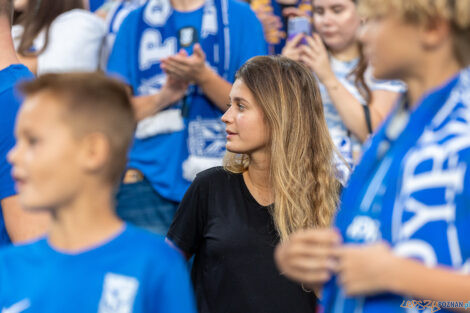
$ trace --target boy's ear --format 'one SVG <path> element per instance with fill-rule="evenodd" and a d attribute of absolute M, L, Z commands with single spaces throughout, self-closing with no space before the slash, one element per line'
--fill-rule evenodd
<path fill-rule="evenodd" d="M 81 163 L 84 169 L 88 172 L 100 172 L 104 170 L 105 166 L 109 161 L 111 150 L 109 140 L 104 134 L 100 133 L 92 133 L 85 136 L 82 140 L 81 159 Z"/>
<path fill-rule="evenodd" d="M 451 27 L 448 22 L 443 19 L 436 19 L 426 25 L 422 25 L 421 36 L 421 41 L 425 49 L 433 50 L 437 48 L 441 47 L 444 42 L 450 40 Z"/>

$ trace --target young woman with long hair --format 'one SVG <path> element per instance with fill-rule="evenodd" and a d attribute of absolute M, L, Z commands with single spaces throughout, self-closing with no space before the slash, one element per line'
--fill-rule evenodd
<path fill-rule="evenodd" d="M 306 64 L 314 73 L 320 82 L 320 90 L 325 110 L 325 116 L 333 141 L 349 164 L 353 167 L 362 149 L 362 144 L 371 133 L 378 128 L 391 109 L 398 96 L 398 92 L 403 89 L 403 85 L 396 82 L 375 81 L 368 69 L 368 63 L 362 52 L 362 48 L 356 35 L 360 28 L 361 20 L 357 10 L 356 0 L 312 0 L 313 12 L 313 26 L 314 32 L 311 37 L 300 34 L 292 40 L 287 43 L 283 51 L 283 55 Z"/>
<path fill-rule="evenodd" d="M 312 312 L 315 308 L 315 296 L 280 275 L 275 267 L 273 258 L 274 246 L 285 239 L 295 230 L 329 226 L 336 208 L 340 184 L 335 177 L 335 169 L 333 163 L 334 149 L 323 114 L 323 107 L 315 78 L 305 66 L 284 57 L 260 56 L 251 59 L 240 68 L 230 94 L 230 106 L 222 118 L 226 126 L 228 151 L 224 160 L 224 167 L 213 168 L 199 174 L 189 189 L 180 205 L 168 234 L 168 239 L 186 254 L 188 258 L 195 256 L 192 275 L 200 312 L 262 312 L 279 313 Z"/>
<path fill-rule="evenodd" d="M 21 61 L 30 68 L 30 70 L 39 75 L 49 72 L 94 71 L 98 69 L 100 53 L 106 31 L 105 23 L 99 18 L 85 9 L 89 6 L 86 0 L 28 0 L 24 11 L 19 22 L 12 31 L 16 49 Z"/>
<path fill-rule="evenodd" d="M 406 309 L 422 310 L 429 307 L 431 312 L 450 307 L 448 301 L 467 302 L 470 283 L 468 275 L 470 266 L 470 238 L 468 228 L 470 221 L 470 3 L 466 0 L 361 0 L 360 9 L 367 20 L 360 38 L 373 67 L 375 76 L 384 79 L 400 79 L 408 85 L 408 92 L 402 96 L 396 108 L 372 140 L 342 195 L 341 205 L 335 222 L 338 232 L 331 229 L 302 231 L 295 234 L 277 249 L 276 259 L 281 270 L 286 275 L 313 288 L 326 282 L 322 301 L 326 312 L 402 312 Z"/>

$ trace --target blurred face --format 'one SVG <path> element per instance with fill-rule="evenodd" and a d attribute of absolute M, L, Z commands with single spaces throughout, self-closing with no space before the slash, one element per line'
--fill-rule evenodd
<path fill-rule="evenodd" d="M 228 151 L 236 153 L 251 154 L 255 152 L 264 150 L 268 142 L 268 131 L 264 119 L 264 115 L 261 109 L 255 100 L 251 92 L 241 79 L 237 79 L 233 85 L 230 94 L 230 107 L 222 117 L 222 121 L 226 124 L 227 140 L 226 147 Z"/>
<path fill-rule="evenodd" d="M 414 69 L 421 66 L 420 62 L 423 58 L 423 49 L 420 43 L 420 30 L 418 26 L 407 24 L 397 17 L 393 15 L 383 17 L 370 19 L 361 28 L 358 37 L 364 46 L 363 50 L 373 69 L 373 74 L 376 79 L 405 79 L 413 73 Z"/>
<path fill-rule="evenodd" d="M 25 10 L 26 6 L 28 2 L 28 0 L 14 0 L 13 5 L 14 3 L 14 7 L 16 11 L 21 11 Z"/>
<path fill-rule="evenodd" d="M 350 47 L 356 43 L 356 32 L 360 24 L 360 19 L 356 9 L 355 3 L 351 0 L 313 0 L 313 10 L 315 31 L 319 33 L 327 47 L 336 52 L 340 52 Z"/>
<path fill-rule="evenodd" d="M 79 142 L 73 137 L 71 132 L 63 120 L 63 113 L 54 96 L 44 93 L 40 93 L 26 99 L 22 106 L 18 116 L 15 132 L 17 140 L 15 147 L 10 151 L 8 158 L 13 167 L 12 173 L 15 180 L 20 202 L 25 209 L 32 210 L 50 210 L 67 204 L 75 197 L 82 182 L 79 161 Z"/>

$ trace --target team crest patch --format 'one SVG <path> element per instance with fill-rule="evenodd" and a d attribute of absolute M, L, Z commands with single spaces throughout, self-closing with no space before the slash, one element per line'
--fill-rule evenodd
<path fill-rule="evenodd" d="M 132 277 L 120 275 L 112 273 L 107 273 L 104 279 L 103 290 L 99 306 L 99 309 L 98 313 L 131 313 L 138 288 L 139 283 L 138 280 Z"/>

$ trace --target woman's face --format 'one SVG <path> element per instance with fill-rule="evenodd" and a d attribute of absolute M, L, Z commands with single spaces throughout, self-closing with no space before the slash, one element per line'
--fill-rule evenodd
<path fill-rule="evenodd" d="M 315 31 L 319 33 L 327 47 L 334 52 L 340 52 L 348 48 L 352 45 L 356 43 L 356 32 L 360 24 L 360 18 L 357 12 L 355 3 L 351 0 L 313 0 L 313 11 Z"/>
<path fill-rule="evenodd" d="M 237 79 L 233 85 L 230 94 L 230 107 L 222 117 L 222 121 L 226 124 L 227 140 L 226 147 L 228 151 L 241 154 L 252 154 L 258 151 L 264 151 L 268 142 L 268 133 L 263 112 L 255 100 L 252 93 L 242 80 Z"/>

